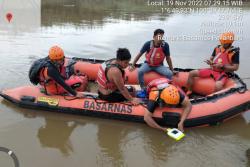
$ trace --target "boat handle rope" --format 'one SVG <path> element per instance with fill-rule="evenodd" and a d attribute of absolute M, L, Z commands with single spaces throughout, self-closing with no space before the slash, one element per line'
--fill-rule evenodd
<path fill-rule="evenodd" d="M 237 88 L 232 88 L 229 90 L 220 95 L 218 94 L 214 94 L 213 96 L 200 98 L 196 99 L 190 99 L 191 103 L 196 103 L 209 100 L 212 100 L 219 97 L 224 96 L 227 94 L 232 93 L 236 91 L 241 94 L 245 93 L 247 90 L 247 86 L 239 76 L 235 73 L 230 73 L 230 78 L 235 78 L 243 85 Z M 86 95 L 82 97 L 74 97 L 69 99 L 68 97 L 67 99 L 65 95 L 64 98 L 66 100 L 72 101 L 70 100 L 80 99 L 88 97 L 94 99 L 96 103 L 98 99 L 95 97 L 91 95 Z M 191 71 L 192 69 L 184 69 L 174 68 L 178 71 Z M 133 104 L 126 102 L 121 102 L 122 104 L 129 105 L 133 105 Z M 138 105 L 140 105 L 144 107 L 146 107 L 145 104 L 147 103 L 143 102 L 142 103 Z M 100 102 L 98 103 L 108 103 L 110 102 Z M 246 79 L 250 79 L 250 78 L 243 78 Z M 75 59 L 78 60 L 80 59 Z"/>
<path fill-rule="evenodd" d="M 242 86 L 238 88 L 237 92 L 241 94 L 246 92 L 247 90 L 247 86 L 245 82 L 243 82 L 243 81 L 239 76 L 235 74 L 234 77 L 237 78 L 242 85 Z"/>
<path fill-rule="evenodd" d="M 94 99 L 95 102 L 98 103 L 96 102 L 101 103 L 111 103 L 109 102 L 104 101 L 98 102 L 98 100 L 95 96 L 89 95 L 85 95 L 82 97 L 78 97 L 66 98 L 69 96 L 64 96 L 64 99 L 68 101 L 79 99 L 88 98 Z M 120 102 L 123 104 L 127 105 L 131 105 L 131 104 L 124 102 Z"/>
<path fill-rule="evenodd" d="M 243 86 L 237 89 L 238 94 L 239 93 L 242 94 L 246 92 L 247 90 L 246 86 Z"/>
<path fill-rule="evenodd" d="M 217 98 L 222 97 L 226 95 L 237 91 L 238 93 L 242 94 L 246 92 L 247 90 L 246 84 L 245 83 L 241 83 L 243 84 L 243 86 L 236 88 L 232 88 L 225 92 L 220 94 L 215 94 L 211 96 L 204 97 L 196 99 L 189 100 L 192 102 L 190 103 L 197 103 L 201 102 L 205 100 L 205 101 L 212 100 Z"/>
<path fill-rule="evenodd" d="M 98 102 L 98 99 L 92 96 L 92 97 L 95 101 L 96 103 L 103 103 L 101 104 L 106 103 L 111 103 L 113 102 L 104 101 L 100 101 Z M 120 102 L 118 103 L 122 104 L 130 106 L 133 106 L 133 104 L 128 102 Z M 142 102 L 137 105 L 141 105 L 141 106 L 146 108 L 146 104 L 145 106 L 146 103 Z"/>
<path fill-rule="evenodd" d="M 65 100 L 69 101 L 77 99 L 90 98 L 95 99 L 96 101 L 96 97 L 92 95 L 85 95 L 81 97 L 75 97 L 75 96 L 71 98 L 66 98 L 69 96 L 63 96 Z"/>
<path fill-rule="evenodd" d="M 78 99 L 89 98 L 94 99 L 95 102 L 97 103 L 97 102 L 100 103 L 111 103 L 106 101 L 103 101 L 99 102 L 101 101 L 98 102 L 98 100 L 95 96 L 91 95 L 85 95 L 82 97 L 78 97 L 66 98 L 69 96 L 63 96 L 65 100 L 70 101 Z M 119 102 L 122 104 L 131 106 L 129 105 L 134 105 L 128 102 Z M 145 108 L 147 107 L 145 102 L 140 102 L 142 103 L 138 104 Z"/>

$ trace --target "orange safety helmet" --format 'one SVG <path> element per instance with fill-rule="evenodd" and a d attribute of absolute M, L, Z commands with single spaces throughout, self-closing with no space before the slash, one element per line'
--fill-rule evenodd
<path fill-rule="evenodd" d="M 179 91 L 175 86 L 171 85 L 167 86 L 169 87 L 164 88 L 162 92 L 161 93 L 160 98 L 167 104 L 173 105 L 177 105 L 180 101 L 180 96 Z"/>
<path fill-rule="evenodd" d="M 64 51 L 58 46 L 54 46 L 50 48 L 49 52 L 49 56 L 50 60 L 60 60 L 64 58 Z"/>
<path fill-rule="evenodd" d="M 223 45 L 224 44 L 232 44 L 234 41 L 234 33 L 232 32 L 228 32 L 221 34 L 219 39 L 221 44 Z"/>

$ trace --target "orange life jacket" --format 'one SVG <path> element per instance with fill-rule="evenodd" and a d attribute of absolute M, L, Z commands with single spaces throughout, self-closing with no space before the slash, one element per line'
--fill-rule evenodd
<path fill-rule="evenodd" d="M 87 87 L 88 83 L 88 79 L 87 75 L 83 74 L 79 74 L 75 75 L 74 71 L 74 67 L 75 61 L 71 59 L 65 59 L 65 61 L 64 65 L 60 66 L 60 67 L 59 71 L 61 76 L 64 79 L 65 83 L 73 89 L 77 91 L 85 91 Z M 40 70 L 39 76 L 40 84 L 41 85 L 45 88 L 46 93 L 53 94 L 63 94 L 68 92 L 59 84 L 58 83 L 48 76 L 48 67 L 46 66 Z M 52 62 L 47 62 L 50 63 Z"/>
<path fill-rule="evenodd" d="M 231 47 L 229 49 L 225 49 L 221 46 L 219 44 L 219 46 L 215 48 L 215 56 L 213 60 L 213 63 L 216 64 L 220 64 L 225 65 L 232 64 L 232 58 L 235 54 L 239 48 Z M 217 68 L 213 68 L 214 71 L 222 72 L 225 70 Z"/>
<path fill-rule="evenodd" d="M 109 81 L 107 77 L 107 73 L 110 68 L 113 67 L 117 67 L 122 73 L 122 75 L 125 82 L 125 73 L 123 69 L 117 64 L 111 64 L 109 63 L 113 60 L 109 60 L 109 61 L 103 63 L 100 67 L 98 71 L 97 77 L 96 82 L 97 80 L 98 85 L 105 89 L 107 89 L 111 91 L 113 91 L 117 90 L 117 87 L 114 82 Z"/>
<path fill-rule="evenodd" d="M 58 83 L 48 76 L 48 67 L 44 67 L 40 72 L 40 85 L 44 86 L 47 92 L 47 93 L 52 94 L 60 94 L 61 90 L 60 92 L 61 88 L 59 87 L 61 87 Z M 60 74 L 65 80 L 66 78 L 66 68 L 64 65 L 60 67 L 59 72 L 60 70 Z"/>
<path fill-rule="evenodd" d="M 151 66 L 158 66 L 162 65 L 164 60 L 165 56 L 162 45 L 163 45 L 165 44 L 159 45 L 161 46 L 157 48 L 155 47 L 154 46 L 153 39 L 150 44 L 150 50 L 146 55 L 146 59 L 147 63 Z"/>

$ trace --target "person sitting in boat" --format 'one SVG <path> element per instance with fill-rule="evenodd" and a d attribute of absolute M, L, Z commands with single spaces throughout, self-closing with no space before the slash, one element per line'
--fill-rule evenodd
<path fill-rule="evenodd" d="M 128 90 L 124 85 L 125 81 L 125 73 L 124 69 L 127 68 L 131 59 L 131 55 L 128 49 L 124 48 L 119 48 L 117 51 L 116 58 L 105 62 L 101 65 L 97 75 L 98 90 L 99 98 L 111 102 L 119 102 L 126 101 L 126 100 L 130 101 L 134 104 L 139 104 L 140 100 L 136 98 L 132 97 Z"/>
<path fill-rule="evenodd" d="M 192 107 L 192 105 L 189 99 L 185 94 L 179 87 L 172 84 L 171 84 L 170 80 L 169 80 L 165 78 L 161 78 L 153 80 L 148 84 L 147 88 L 147 92 L 149 96 L 149 100 L 147 105 L 147 109 L 145 112 L 144 117 L 144 121 L 151 127 L 161 130 L 166 131 L 166 128 L 162 127 L 156 123 L 156 121 L 152 118 L 154 110 L 155 110 L 157 106 L 162 106 L 162 103 L 163 104 L 171 106 L 178 106 L 178 105 L 182 106 L 183 110 L 180 120 L 178 124 L 178 129 L 182 131 L 184 131 L 184 122 L 185 120 L 188 116 L 191 111 Z"/>
<path fill-rule="evenodd" d="M 76 92 L 79 91 L 85 91 L 81 89 L 86 86 L 86 77 L 84 76 L 71 75 L 67 80 L 66 73 L 66 68 L 64 64 L 65 60 L 64 52 L 63 49 L 58 46 L 54 46 L 50 48 L 48 57 L 46 59 L 46 64 L 40 71 L 40 79 L 39 84 L 43 86 L 46 92 L 46 93 L 54 95 L 61 95 L 67 93 L 69 93 L 74 96 L 80 97 L 84 96 L 82 92 Z"/>
<path fill-rule="evenodd" d="M 190 95 L 192 92 L 192 88 L 194 80 L 194 77 L 200 77 L 204 78 L 211 77 L 215 80 L 215 91 L 218 91 L 222 89 L 226 82 L 228 78 L 228 77 L 227 73 L 237 71 L 239 67 L 239 53 L 240 49 L 237 47 L 231 46 L 234 41 L 234 33 L 230 32 L 226 32 L 226 33 L 221 34 L 219 39 L 221 44 L 216 47 L 213 52 L 210 58 L 211 59 L 204 61 L 211 67 L 209 68 L 194 70 L 190 71 L 187 83 L 188 87 L 187 95 Z"/>
<path fill-rule="evenodd" d="M 142 92 L 146 93 L 146 91 L 144 83 L 144 74 L 151 71 L 154 71 L 164 76 L 169 79 L 171 79 L 173 74 L 173 68 L 172 61 L 170 55 L 169 44 L 163 40 L 164 30 L 160 29 L 156 29 L 153 36 L 153 40 L 148 41 L 144 44 L 142 48 L 138 54 L 135 58 L 131 66 L 130 67 L 130 71 L 132 71 L 135 69 L 135 65 L 142 55 L 146 52 L 146 60 L 141 66 L 138 70 L 138 78 L 140 86 L 143 91 Z M 169 68 L 163 65 L 165 57 L 169 67 Z"/>

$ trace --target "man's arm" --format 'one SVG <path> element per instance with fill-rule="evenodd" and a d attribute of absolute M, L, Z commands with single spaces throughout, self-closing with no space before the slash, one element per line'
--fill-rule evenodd
<path fill-rule="evenodd" d="M 71 88 L 71 87 L 67 85 L 61 75 L 57 69 L 56 71 L 56 68 L 52 66 L 49 66 L 48 69 L 48 76 L 52 78 L 56 82 L 63 87 L 66 91 L 75 96 L 77 95 L 76 91 Z"/>
<path fill-rule="evenodd" d="M 234 56 L 233 54 L 232 63 L 232 64 L 223 65 L 221 64 L 214 64 L 213 66 L 217 68 L 219 68 L 225 71 L 226 72 L 233 72 L 238 70 L 239 66 L 239 52 L 237 52 L 237 54 L 236 52 Z"/>
<path fill-rule="evenodd" d="M 221 68 L 224 69 L 225 72 L 233 72 L 238 70 L 239 66 L 239 64 L 234 64 L 230 65 L 226 65 Z"/>
<path fill-rule="evenodd" d="M 142 55 L 150 49 L 150 41 L 149 41 L 145 43 L 144 44 L 140 51 L 135 58 L 132 64 L 133 68 Z"/>
<path fill-rule="evenodd" d="M 226 65 L 223 67 L 226 72 L 233 72 L 238 70 L 239 66 L 239 51 L 238 51 L 233 55 L 232 60 L 232 64 L 230 65 Z"/>
<path fill-rule="evenodd" d="M 212 64 L 213 66 L 213 60 L 216 55 L 216 48 L 214 49 L 212 54 L 208 60 L 205 60 L 205 64 L 206 63 L 211 66 Z"/>
<path fill-rule="evenodd" d="M 147 125 L 153 128 L 160 129 L 158 130 L 166 131 L 166 129 L 157 124 L 155 120 L 154 120 L 152 116 L 153 116 L 153 113 L 157 105 L 157 102 L 152 100 L 149 100 L 149 101 L 147 105 L 147 109 L 145 109 L 144 117 L 144 121 L 148 124 Z"/>
<path fill-rule="evenodd" d="M 164 128 L 157 124 L 153 118 L 152 119 L 153 114 L 152 113 L 147 110 L 149 109 L 145 109 L 144 118 L 144 120 L 150 127 L 155 128 L 161 130 L 165 132 L 166 130 L 166 128 Z"/>
<path fill-rule="evenodd" d="M 170 56 L 166 56 L 166 60 L 170 70 L 173 71 L 174 69 L 173 68 L 172 61 Z"/>
<path fill-rule="evenodd" d="M 138 53 L 134 60 L 132 64 L 132 66 L 136 66 L 135 65 L 140 58 L 143 54 L 144 53 Z"/>
<path fill-rule="evenodd" d="M 165 42 L 163 47 L 163 51 L 165 55 L 166 59 L 168 65 L 170 70 L 173 72 L 174 71 L 171 57 L 170 56 L 170 49 L 168 43 Z"/>
<path fill-rule="evenodd" d="M 180 121 L 178 124 L 178 129 L 182 131 L 184 131 L 184 130 L 183 126 L 184 122 L 188 116 L 192 109 L 192 105 L 189 99 L 187 98 L 189 97 L 185 97 L 182 103 L 181 104 L 183 108 L 183 110 Z"/>

